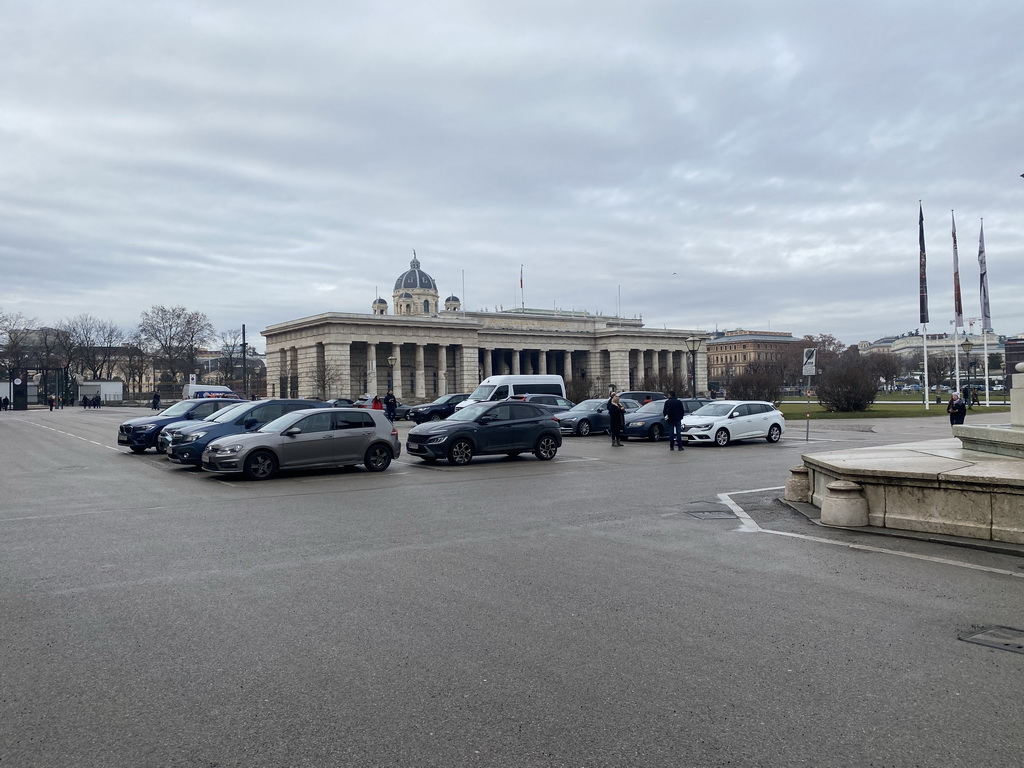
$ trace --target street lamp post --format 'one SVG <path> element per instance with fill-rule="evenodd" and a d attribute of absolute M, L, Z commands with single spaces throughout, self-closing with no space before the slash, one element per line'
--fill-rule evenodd
<path fill-rule="evenodd" d="M 696 385 L 697 387 L 696 364 L 697 354 L 704 340 L 700 337 L 692 336 L 685 339 L 685 344 L 691 356 L 691 363 L 690 367 L 691 377 L 691 397 L 696 398 L 697 394 Z"/>
<path fill-rule="evenodd" d="M 397 356 L 392 355 L 387 358 L 387 362 L 389 366 L 389 380 L 388 389 L 390 390 L 394 388 L 394 367 L 397 361 Z"/>
<path fill-rule="evenodd" d="M 960 345 L 965 354 L 965 365 L 967 373 L 967 388 L 966 404 L 968 408 L 971 408 L 971 391 L 972 393 L 970 366 L 970 353 L 974 346 L 968 337 Z"/>

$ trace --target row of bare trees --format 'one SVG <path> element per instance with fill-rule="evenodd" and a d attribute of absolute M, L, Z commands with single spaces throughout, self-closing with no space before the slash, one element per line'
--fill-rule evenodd
<path fill-rule="evenodd" d="M 0 311 L 0 378 L 9 378 L 10 370 L 63 371 L 74 378 L 97 380 L 122 379 L 136 396 L 143 394 L 144 383 L 155 379 L 165 384 L 165 394 L 171 394 L 184 377 L 198 369 L 200 352 L 212 348 L 219 352 L 218 372 L 223 379 L 233 383 L 242 358 L 242 333 L 240 328 L 218 333 L 205 313 L 189 310 L 181 306 L 168 307 L 157 305 L 142 313 L 137 327 L 126 329 L 111 321 L 86 313 L 63 319 L 54 325 L 43 325 L 21 313 Z"/>

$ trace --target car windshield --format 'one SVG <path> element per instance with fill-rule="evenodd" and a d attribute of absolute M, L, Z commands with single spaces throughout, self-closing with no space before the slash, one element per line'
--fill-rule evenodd
<path fill-rule="evenodd" d="M 158 415 L 163 416 L 174 416 L 186 414 L 195 404 L 195 402 L 191 400 L 183 400 L 167 408 Z"/>
<path fill-rule="evenodd" d="M 664 413 L 664 400 L 652 401 L 642 406 L 638 409 L 637 413 L 657 413 L 659 414 Z"/>
<path fill-rule="evenodd" d="M 493 385 L 479 385 L 468 398 L 477 401 L 482 401 L 487 400 L 496 387 Z"/>
<path fill-rule="evenodd" d="M 493 404 L 489 403 L 481 403 L 479 404 L 472 404 L 459 410 L 456 410 L 454 414 L 448 417 L 446 421 L 472 421 L 477 418 Z"/>
<path fill-rule="evenodd" d="M 450 395 L 442 395 L 430 403 L 433 404 L 447 404 L 449 400 L 452 396 Z"/>
<path fill-rule="evenodd" d="M 734 404 L 716 403 L 705 405 L 693 412 L 691 415 L 698 416 L 702 416 L 719 417 L 726 416 L 734 409 Z"/>
<path fill-rule="evenodd" d="M 242 403 L 237 406 L 225 408 L 220 411 L 210 420 L 219 423 L 227 423 L 233 421 L 241 414 L 243 410 L 242 406 L 247 405 L 255 407 L 255 404 L 250 401 Z"/>
<path fill-rule="evenodd" d="M 607 403 L 607 400 L 599 399 L 593 399 L 589 400 L 586 400 L 576 405 L 569 410 L 572 411 L 577 411 L 581 412 L 586 411 L 592 411 Z"/>
<path fill-rule="evenodd" d="M 289 412 L 270 421 L 255 431 L 261 433 L 274 433 L 281 432 L 289 427 L 296 421 L 306 414 L 295 412 Z"/>
<path fill-rule="evenodd" d="M 241 406 L 247 404 L 245 400 L 240 402 L 227 406 L 204 418 L 203 421 L 218 421 L 220 416 L 221 416 L 237 409 Z"/>

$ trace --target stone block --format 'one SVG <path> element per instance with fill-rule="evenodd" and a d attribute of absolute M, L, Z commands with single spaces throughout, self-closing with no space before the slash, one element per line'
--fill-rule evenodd
<path fill-rule="evenodd" d="M 1002 493 L 993 497 L 992 504 L 992 540 L 1024 544 L 1024 495 L 1006 493 Z"/>
<path fill-rule="evenodd" d="M 891 528 L 991 540 L 992 524 L 991 494 L 947 488 L 932 488 L 908 485 L 895 482 L 886 487 L 885 526 Z"/>
<path fill-rule="evenodd" d="M 849 527 L 864 526 L 868 524 L 868 508 L 861 484 L 843 480 L 828 483 L 826 496 L 821 506 L 821 522 L 826 525 Z"/>

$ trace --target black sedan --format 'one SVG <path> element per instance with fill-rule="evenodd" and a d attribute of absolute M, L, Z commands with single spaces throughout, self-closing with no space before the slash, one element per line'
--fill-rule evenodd
<path fill-rule="evenodd" d="M 555 417 L 562 433 L 586 436 L 594 432 L 607 432 L 610 428 L 610 420 L 607 410 L 608 399 L 604 398 L 583 400 L 567 411 L 556 413 Z M 630 413 L 639 409 L 640 404 L 635 401 L 625 398 L 620 398 L 621 404 L 625 407 L 627 420 Z"/>
<path fill-rule="evenodd" d="M 452 465 L 464 465 L 469 463 L 475 455 L 504 454 L 513 457 L 531 451 L 540 461 L 554 458 L 561 443 L 561 435 L 551 413 L 545 409 L 528 403 L 502 401 L 477 403 L 458 410 L 443 421 L 424 423 L 410 429 L 406 446 L 409 455 L 416 456 L 429 463 L 445 457 Z"/>
<path fill-rule="evenodd" d="M 652 441 L 660 440 L 668 431 L 668 425 L 663 413 L 666 399 L 652 401 L 642 406 L 638 410 L 626 414 L 623 437 L 646 438 Z M 713 400 L 706 398 L 680 398 L 687 415 Z"/>
<path fill-rule="evenodd" d="M 466 399 L 470 395 L 466 393 L 456 393 L 441 396 L 432 402 L 410 407 L 408 411 L 408 418 L 419 424 L 428 421 L 440 421 L 454 413 L 456 405 Z"/>

